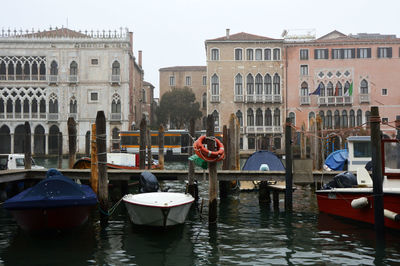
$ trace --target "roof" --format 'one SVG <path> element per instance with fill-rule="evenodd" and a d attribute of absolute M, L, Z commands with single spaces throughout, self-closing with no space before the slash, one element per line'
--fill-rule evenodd
<path fill-rule="evenodd" d="M 395 36 L 397 35 L 389 35 L 374 33 L 371 34 L 367 33 L 359 33 L 354 35 L 352 34 L 346 35 L 336 30 L 333 31 L 323 36 L 314 41 L 318 43 L 345 42 L 370 42 L 395 41 L 399 41 L 400 39 Z"/>
<path fill-rule="evenodd" d="M 229 38 L 226 36 L 213 39 L 206 40 L 206 42 L 212 41 L 210 42 L 217 41 L 261 41 L 276 40 L 280 40 L 267 37 L 241 32 L 239 33 L 229 35 Z"/>
<path fill-rule="evenodd" d="M 154 85 L 149 82 L 145 81 L 143 81 L 143 85 L 145 86 L 149 86 L 154 88 Z"/>
<path fill-rule="evenodd" d="M 165 71 L 201 71 L 205 72 L 206 70 L 206 66 L 174 66 L 172 67 L 160 68 L 159 70 L 160 72 Z"/>
<path fill-rule="evenodd" d="M 59 37 L 57 38 L 64 37 L 85 38 L 87 38 L 90 36 L 83 33 L 68 29 L 69 28 L 61 28 L 59 29 L 51 30 L 33 33 L 23 35 L 26 37 Z"/>

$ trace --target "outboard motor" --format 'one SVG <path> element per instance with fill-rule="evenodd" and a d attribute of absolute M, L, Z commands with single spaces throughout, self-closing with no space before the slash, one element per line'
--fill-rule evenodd
<path fill-rule="evenodd" d="M 157 178 L 151 173 L 146 171 L 141 173 L 139 183 L 140 181 L 140 191 L 141 193 L 152 192 L 157 192 L 159 188 L 159 184 Z"/>

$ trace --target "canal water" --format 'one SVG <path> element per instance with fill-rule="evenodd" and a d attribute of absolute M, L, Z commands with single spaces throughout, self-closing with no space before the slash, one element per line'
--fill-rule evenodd
<path fill-rule="evenodd" d="M 201 213 L 201 204 L 193 207 L 184 225 L 165 230 L 158 230 L 136 227 L 130 221 L 124 205 L 120 204 L 112 215 L 106 228 L 100 227 L 98 210 L 94 210 L 91 218 L 85 226 L 74 231 L 47 235 L 36 235 L 28 234 L 20 230 L 9 213 L 2 208 L 0 210 L 0 265 L 177 265 L 400 265 L 400 232 L 387 232 L 385 246 L 383 253 L 376 245 L 375 234 L 371 226 L 353 222 L 318 213 L 316 198 L 310 187 L 298 187 L 293 196 L 293 212 L 284 212 L 283 194 L 280 199 L 280 210 L 274 210 L 272 206 L 259 204 L 257 192 L 243 192 L 234 194 L 223 200 L 219 200 L 218 213 L 218 225 L 208 227 L 207 203 L 208 187 L 207 181 L 199 180 L 200 202 L 204 199 L 204 206 Z M 177 181 L 161 184 L 170 187 L 170 191 L 183 192 L 185 184 Z M 178 163 L 169 167 L 178 168 L 185 168 Z"/>

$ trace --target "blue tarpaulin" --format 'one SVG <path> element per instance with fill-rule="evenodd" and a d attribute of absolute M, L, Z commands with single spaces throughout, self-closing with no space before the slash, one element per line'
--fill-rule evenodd
<path fill-rule="evenodd" d="M 243 170 L 254 170 L 259 171 L 262 164 L 267 164 L 270 171 L 284 171 L 285 169 L 280 159 L 273 153 L 268 151 L 260 150 L 261 151 L 254 152 L 247 160 L 242 169 Z"/>
<path fill-rule="evenodd" d="M 348 158 L 348 151 L 345 149 L 341 150 L 339 150 L 335 151 L 328 155 L 328 156 L 325 161 L 325 165 L 329 167 L 331 170 L 338 171 L 342 171 L 346 162 Z"/>

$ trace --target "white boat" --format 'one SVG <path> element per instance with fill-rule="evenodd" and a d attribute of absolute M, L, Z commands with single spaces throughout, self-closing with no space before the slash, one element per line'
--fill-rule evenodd
<path fill-rule="evenodd" d="M 0 170 L 6 170 L 21 169 L 25 169 L 25 155 L 23 154 L 0 154 Z M 35 161 L 31 158 L 31 169 L 45 169 L 43 168 L 45 167 L 36 165 Z"/>
<path fill-rule="evenodd" d="M 131 220 L 134 224 L 159 227 L 166 227 L 184 223 L 191 206 L 195 199 L 189 194 L 169 192 L 148 192 L 150 193 L 132 194 L 125 195 L 123 198 Z"/>

